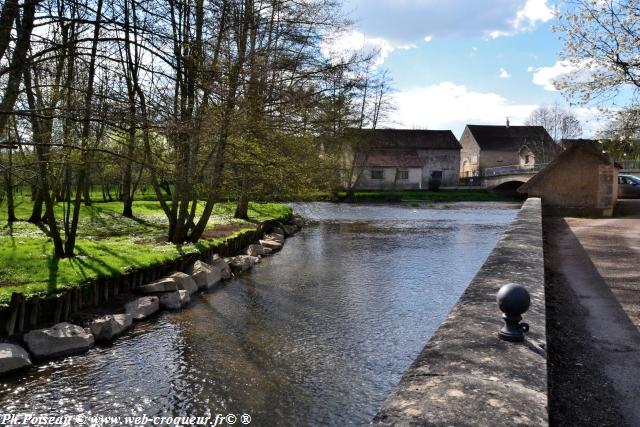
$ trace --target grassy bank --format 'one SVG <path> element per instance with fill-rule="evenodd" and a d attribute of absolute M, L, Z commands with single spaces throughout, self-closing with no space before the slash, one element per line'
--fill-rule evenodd
<path fill-rule="evenodd" d="M 225 239 L 249 229 L 254 229 L 256 223 L 286 216 L 291 212 L 289 207 L 278 204 L 250 204 L 249 222 L 232 218 L 235 206 L 231 204 L 218 204 L 208 224 L 203 238 L 197 245 L 178 245 L 166 243 L 167 221 L 158 203 L 154 201 L 137 201 L 133 207 L 135 218 L 129 219 L 121 217 L 122 204 L 118 202 L 98 203 L 82 208 L 76 248 L 76 257 L 69 259 L 58 259 L 53 257 L 53 245 L 44 227 L 21 221 L 6 225 L 6 206 L 1 205 L 0 222 L 4 225 L 0 229 L 0 305 L 8 303 L 13 292 L 19 292 L 25 295 L 38 294 L 50 294 L 95 278 L 117 275 L 128 271 L 160 264 L 185 254 L 198 252 L 219 244 Z M 20 219 L 29 218 L 32 204 L 25 196 L 17 199 L 16 214 Z M 62 207 L 58 206 L 57 216 L 62 217 Z"/>
<path fill-rule="evenodd" d="M 492 201 L 512 201 L 514 199 L 504 195 L 484 190 L 441 190 L 437 191 L 419 190 L 409 190 L 405 191 L 357 191 L 351 199 L 347 199 L 347 193 L 340 193 L 341 200 L 352 202 L 415 202 L 419 201 L 430 202 L 469 202 Z"/>

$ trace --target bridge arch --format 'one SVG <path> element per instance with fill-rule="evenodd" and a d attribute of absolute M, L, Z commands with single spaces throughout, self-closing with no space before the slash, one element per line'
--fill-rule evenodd
<path fill-rule="evenodd" d="M 492 191 L 499 193 L 507 193 L 517 195 L 517 189 L 528 180 L 516 179 L 512 180 L 506 181 L 499 184 L 492 188 Z"/>

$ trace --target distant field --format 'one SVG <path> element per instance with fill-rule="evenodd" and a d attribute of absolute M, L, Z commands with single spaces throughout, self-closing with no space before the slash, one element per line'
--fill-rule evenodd
<path fill-rule="evenodd" d="M 270 203 L 261 204 L 251 203 L 249 210 L 250 222 L 234 219 L 233 214 L 236 205 L 228 203 L 218 204 L 209 222 L 204 238 L 197 245 L 178 245 L 166 243 L 167 221 L 157 201 L 138 201 L 133 204 L 134 219 L 121 217 L 122 202 L 97 203 L 82 207 L 75 257 L 70 259 L 57 259 L 53 257 L 53 245 L 44 227 L 22 221 L 6 224 L 6 204 L 0 205 L 0 293 L 0 305 L 8 303 L 13 292 L 20 292 L 26 295 L 54 293 L 60 289 L 76 285 L 90 279 L 120 274 L 129 270 L 160 264 L 184 254 L 197 252 L 216 245 L 225 239 L 244 230 L 255 228 L 254 223 L 286 216 L 291 210 L 287 206 Z M 32 205 L 28 197 L 18 196 L 16 202 L 16 216 L 23 220 L 29 217 Z M 57 205 L 58 217 L 62 216 L 62 207 Z"/>

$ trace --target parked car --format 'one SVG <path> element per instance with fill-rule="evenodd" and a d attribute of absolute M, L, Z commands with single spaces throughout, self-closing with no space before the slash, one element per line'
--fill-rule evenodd
<path fill-rule="evenodd" d="M 618 198 L 624 199 L 627 198 L 640 198 L 640 178 L 636 176 L 630 175 L 625 175 L 621 174 L 618 178 Z"/>

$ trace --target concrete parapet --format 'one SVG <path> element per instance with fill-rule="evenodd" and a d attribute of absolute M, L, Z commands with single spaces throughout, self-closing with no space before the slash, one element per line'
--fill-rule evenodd
<path fill-rule="evenodd" d="M 544 350 L 546 338 L 545 322 L 544 268 L 541 203 L 539 198 L 529 198 L 449 315 L 402 377 L 400 383 L 384 403 L 371 424 L 378 426 L 392 425 L 481 426 L 548 425 L 547 396 L 547 365 Z M 498 338 L 498 333 L 503 324 L 496 300 L 498 289 L 508 283 L 517 283 L 525 287 L 531 295 L 531 307 L 522 317 L 531 326 L 524 343 L 509 343 Z"/>

